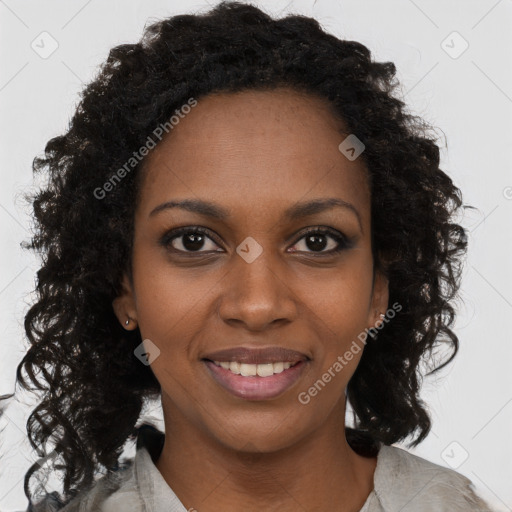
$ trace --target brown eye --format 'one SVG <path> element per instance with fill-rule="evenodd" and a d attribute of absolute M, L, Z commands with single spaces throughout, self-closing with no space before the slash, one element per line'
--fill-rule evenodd
<path fill-rule="evenodd" d="M 305 240 L 303 244 L 304 249 L 293 249 L 293 252 L 307 252 L 330 255 L 334 253 L 338 253 L 345 249 L 350 247 L 351 245 L 344 235 L 336 231 L 329 228 L 315 228 L 306 232 L 298 241 Z M 296 246 L 298 242 L 295 243 Z"/>
<path fill-rule="evenodd" d="M 187 227 L 175 230 L 165 234 L 160 241 L 161 245 L 173 251 L 185 253 L 199 253 L 215 251 L 216 252 L 220 252 L 214 248 L 218 246 L 211 237 L 206 234 L 209 231 L 203 228 L 197 227 Z"/>

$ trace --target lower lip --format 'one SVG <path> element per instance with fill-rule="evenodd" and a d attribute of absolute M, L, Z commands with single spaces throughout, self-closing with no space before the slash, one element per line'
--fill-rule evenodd
<path fill-rule="evenodd" d="M 267 377 L 251 376 L 245 377 L 234 373 L 217 365 L 211 361 L 205 360 L 206 365 L 214 379 L 225 389 L 235 396 L 249 400 L 262 400 L 274 398 L 288 390 L 300 377 L 306 367 L 306 362 L 302 361 L 280 373 Z"/>

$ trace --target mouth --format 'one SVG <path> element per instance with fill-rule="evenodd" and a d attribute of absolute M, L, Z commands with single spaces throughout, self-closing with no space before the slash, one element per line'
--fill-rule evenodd
<path fill-rule="evenodd" d="M 251 348 L 247 346 L 238 346 L 217 351 L 208 354 L 204 354 L 201 358 L 219 363 L 232 362 L 243 364 L 255 365 L 273 363 L 291 363 L 292 365 L 300 361 L 310 359 L 307 355 L 298 351 L 277 346 Z"/>
<path fill-rule="evenodd" d="M 290 389 L 299 379 L 306 368 L 309 359 L 302 359 L 298 361 L 281 361 L 253 364 L 236 361 L 216 361 L 208 359 L 203 359 L 209 374 L 217 384 L 234 396 L 248 400 L 264 400 L 275 399 Z"/>
<path fill-rule="evenodd" d="M 293 362 L 285 361 L 261 363 L 255 364 L 243 363 L 239 361 L 211 361 L 207 359 L 205 360 L 212 362 L 216 365 L 228 370 L 233 374 L 240 375 L 244 377 L 257 376 L 265 378 L 282 372 L 299 363 L 300 361 Z"/>

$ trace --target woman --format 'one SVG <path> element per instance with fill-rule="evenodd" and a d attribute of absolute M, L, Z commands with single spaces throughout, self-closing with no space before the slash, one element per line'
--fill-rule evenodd
<path fill-rule="evenodd" d="M 447 365 L 457 353 L 458 340 L 451 328 L 466 240 L 464 229 L 451 218 L 462 206 L 461 193 L 439 166 L 439 149 L 424 122 L 405 113 L 405 104 L 393 96 L 395 65 L 372 61 L 367 47 L 326 34 L 313 19 L 294 15 L 275 21 L 253 6 L 225 2 L 203 16 L 178 15 L 147 27 L 141 42 L 114 47 L 96 79 L 87 87 L 67 134 L 48 141 L 44 157 L 34 159 L 34 171 L 48 173 L 48 182 L 33 199 L 37 231 L 28 247 L 42 251 L 45 260 L 38 274 L 38 299 L 26 315 L 25 328 L 32 345 L 17 370 L 17 380 L 26 387 L 22 369 L 44 394 L 28 422 L 28 435 L 42 457 L 47 440 L 54 447 L 52 461 L 64 470 L 63 491 L 32 500 L 29 480 L 43 470 L 34 463 L 24 479 L 30 510 L 171 511 L 337 510 L 346 512 L 490 510 L 464 476 L 390 445 L 413 436 L 411 447 L 425 439 L 432 425 L 420 397 L 420 360 L 442 344 L 452 349 Z M 161 399 L 166 432 L 138 421 L 145 402 Z M 135 459 L 119 460 L 126 441 L 137 439 Z M 347 403 L 355 414 L 353 427 L 346 425 Z"/>

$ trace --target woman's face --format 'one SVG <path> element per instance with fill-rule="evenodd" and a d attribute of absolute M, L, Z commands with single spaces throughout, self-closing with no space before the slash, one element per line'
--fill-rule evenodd
<path fill-rule="evenodd" d="M 375 326 L 387 306 L 387 281 L 378 273 L 373 287 L 373 265 L 370 237 L 370 197 L 366 170 L 360 158 L 350 161 L 337 148 L 347 135 L 322 100 L 283 88 L 271 92 L 251 91 L 234 94 L 216 94 L 203 98 L 148 155 L 135 222 L 133 257 L 133 286 L 125 279 L 126 293 L 113 302 L 121 324 L 129 316 L 137 320 L 146 350 L 155 345 L 160 351 L 150 365 L 161 386 L 166 430 L 181 427 L 201 432 L 228 447 L 241 449 L 250 442 L 260 451 L 271 451 L 288 446 L 345 415 L 345 389 L 358 364 L 363 350 L 354 351 L 354 342 L 366 328 Z M 231 349 L 263 349 L 276 347 L 296 352 L 227 353 L 209 357 L 215 352 Z M 163 204 L 181 201 L 205 202 L 211 206 L 196 209 Z M 304 207 L 308 202 L 336 200 L 340 206 Z M 206 360 L 211 357 L 228 363 L 226 369 Z M 278 361 L 298 364 L 287 370 Z M 263 375 L 276 371 L 272 376 L 249 375 L 255 370 Z M 179 228 L 187 228 L 183 234 L 174 233 Z M 320 380 L 315 392 L 308 392 Z"/>

